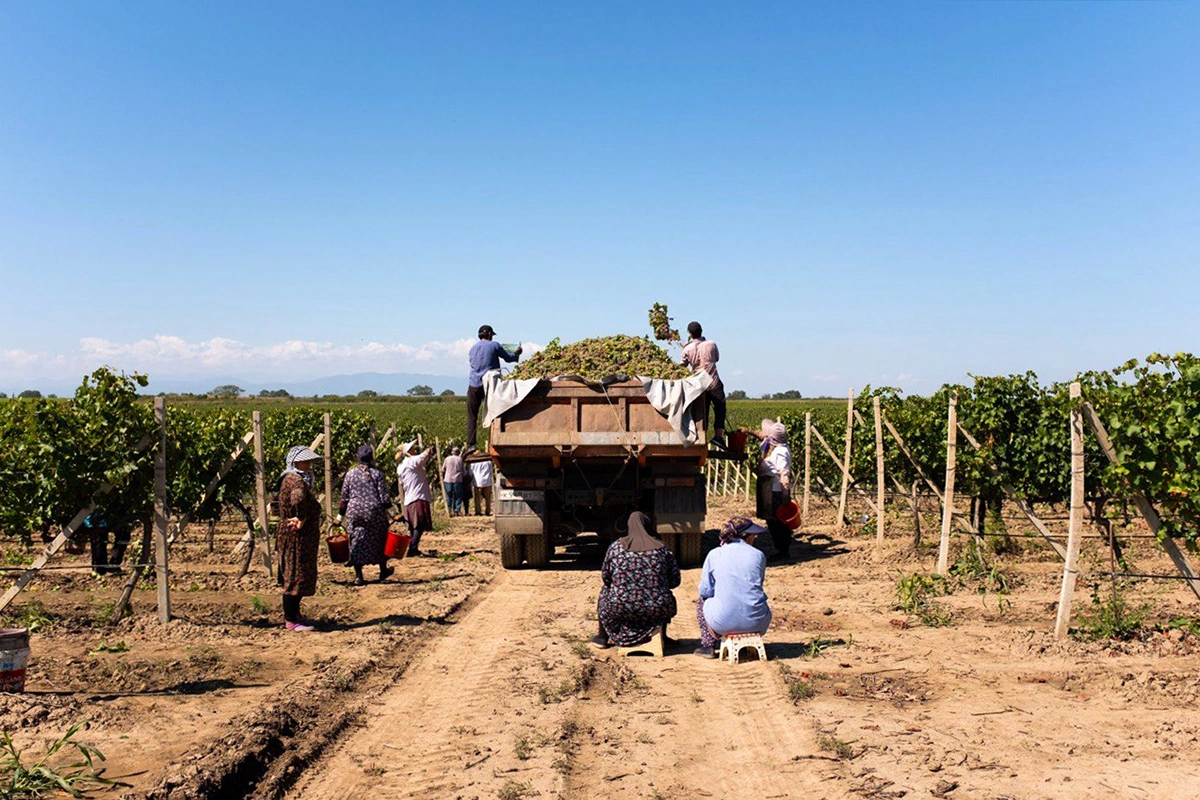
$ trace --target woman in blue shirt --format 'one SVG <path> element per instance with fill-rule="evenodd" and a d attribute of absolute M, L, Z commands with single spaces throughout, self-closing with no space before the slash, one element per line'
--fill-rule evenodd
<path fill-rule="evenodd" d="M 756 536 L 766 531 L 747 518 L 739 517 L 728 521 L 720 532 L 720 547 L 710 551 L 703 564 L 699 587 L 697 610 L 700 633 L 700 645 L 694 654 L 713 659 L 722 635 L 733 633 L 764 633 L 768 629 L 772 616 L 763 587 L 766 565 L 765 555 L 752 545 Z"/>

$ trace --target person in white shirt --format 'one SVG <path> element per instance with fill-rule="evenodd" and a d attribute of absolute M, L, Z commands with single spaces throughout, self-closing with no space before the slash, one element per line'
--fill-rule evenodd
<path fill-rule="evenodd" d="M 427 475 L 427 464 L 434 451 L 428 447 L 422 454 L 417 455 L 418 443 L 415 439 L 401 446 L 399 454 L 402 458 L 397 470 L 403 498 L 403 514 L 412 534 L 407 556 L 422 556 L 419 545 L 422 534 L 433 529 L 431 510 L 432 496 Z"/>
<path fill-rule="evenodd" d="M 481 515 L 481 505 L 486 507 L 484 514 L 490 516 L 492 512 L 493 465 L 490 459 L 483 459 L 475 461 L 468 462 L 469 470 L 472 478 L 473 490 L 474 515 Z"/>
<path fill-rule="evenodd" d="M 762 441 L 762 454 L 758 470 L 760 476 L 771 478 L 772 501 L 771 512 L 766 521 L 768 530 L 776 550 L 776 558 L 785 559 L 790 556 L 791 530 L 777 519 L 776 512 L 781 505 L 790 499 L 791 454 L 787 442 L 787 431 L 784 423 L 763 419 L 761 427 L 761 431 L 751 433 Z"/>

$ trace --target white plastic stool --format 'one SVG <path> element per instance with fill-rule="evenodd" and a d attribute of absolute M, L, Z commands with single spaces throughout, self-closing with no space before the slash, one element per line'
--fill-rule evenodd
<path fill-rule="evenodd" d="M 719 654 L 719 658 L 723 659 L 727 658 L 731 664 L 739 663 L 740 651 L 745 648 L 756 648 L 759 661 L 766 661 L 767 657 L 764 643 L 761 634 L 752 632 L 750 633 L 735 633 L 727 634 L 722 637 Z"/>

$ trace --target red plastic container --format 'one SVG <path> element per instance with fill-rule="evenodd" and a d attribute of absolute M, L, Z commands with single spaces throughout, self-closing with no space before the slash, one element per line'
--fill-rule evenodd
<path fill-rule="evenodd" d="M 778 507 L 775 515 L 777 520 L 792 530 L 797 530 L 800 526 L 800 507 L 793 501 L 789 500 Z"/>
<path fill-rule="evenodd" d="M 330 559 L 334 564 L 343 564 L 348 562 L 349 558 L 349 539 L 347 534 L 342 532 L 332 534 L 326 538 Z"/>
<path fill-rule="evenodd" d="M 412 538 L 407 534 L 393 530 L 389 530 L 385 543 L 384 554 L 389 558 L 403 559 L 406 555 Z"/>
<path fill-rule="evenodd" d="M 727 442 L 729 451 L 734 454 L 740 455 L 745 453 L 748 435 L 745 431 L 735 431 L 727 434 Z"/>

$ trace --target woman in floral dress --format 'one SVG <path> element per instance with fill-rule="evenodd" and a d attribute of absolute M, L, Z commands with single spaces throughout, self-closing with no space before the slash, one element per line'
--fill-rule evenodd
<path fill-rule="evenodd" d="M 344 515 L 350 538 L 350 553 L 349 562 L 356 572 L 355 586 L 365 585 L 363 567 L 368 564 L 379 564 L 379 581 L 383 581 L 395 571 L 388 565 L 384 549 L 388 528 L 388 510 L 393 502 L 382 474 L 374 465 L 374 451 L 369 445 L 362 445 L 357 452 L 358 464 L 345 475 L 342 487 L 339 514 Z"/>
<path fill-rule="evenodd" d="M 614 645 L 628 647 L 648 642 L 658 627 L 664 628 L 677 612 L 676 601 L 671 590 L 680 585 L 681 575 L 675 556 L 663 542 L 650 533 L 651 519 L 643 512 L 634 512 L 629 516 L 628 535 L 613 542 L 606 553 L 602 567 L 603 584 L 598 601 L 599 635 L 592 640 L 599 648 Z"/>
<path fill-rule="evenodd" d="M 289 449 L 278 495 L 280 524 L 277 530 L 278 581 L 282 589 L 282 602 L 287 630 L 304 632 L 313 630 L 313 626 L 301 617 L 300 610 L 301 598 L 314 595 L 317 581 L 317 561 L 320 544 L 320 504 L 314 495 L 312 465 L 321 458 L 307 447 L 296 446 Z"/>

